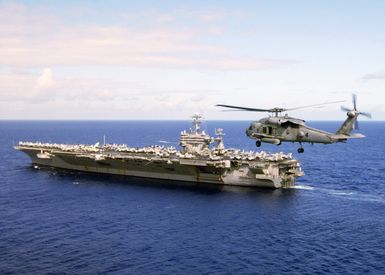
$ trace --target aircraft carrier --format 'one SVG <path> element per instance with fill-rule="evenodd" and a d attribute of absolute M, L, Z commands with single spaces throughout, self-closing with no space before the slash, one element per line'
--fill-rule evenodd
<path fill-rule="evenodd" d="M 189 131 L 182 131 L 180 135 L 180 150 L 174 147 L 168 147 L 155 145 L 147 147 L 139 148 L 113 144 L 77 145 L 55 144 L 36 142 L 19 142 L 15 149 L 25 152 L 31 159 L 34 166 L 44 166 L 81 171 L 149 178 L 201 183 L 256 187 L 285 188 L 294 185 L 296 178 L 303 175 L 299 162 L 293 158 L 291 154 L 244 151 L 232 148 L 226 149 L 224 145 L 222 129 L 217 129 L 216 137 L 212 137 L 201 130 L 201 115 L 195 114 L 193 118 L 192 127 Z"/>

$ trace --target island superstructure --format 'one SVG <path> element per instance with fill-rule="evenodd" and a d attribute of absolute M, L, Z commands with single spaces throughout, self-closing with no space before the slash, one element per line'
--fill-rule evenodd
<path fill-rule="evenodd" d="M 107 144 L 101 145 L 79 145 L 56 144 L 36 142 L 19 142 L 15 149 L 25 152 L 31 159 L 34 166 L 44 166 L 81 171 L 110 174 L 189 182 L 244 186 L 279 188 L 292 186 L 296 178 L 303 175 L 299 162 L 293 158 L 291 154 L 248 151 L 231 148 L 227 149 L 224 145 L 222 129 L 216 129 L 216 137 L 212 137 L 201 130 L 201 115 L 195 113 L 193 117 L 192 128 L 188 131 L 182 131 L 180 135 L 180 150 L 172 146 L 168 147 L 155 145 L 141 148 L 130 147 L 126 145 Z"/>

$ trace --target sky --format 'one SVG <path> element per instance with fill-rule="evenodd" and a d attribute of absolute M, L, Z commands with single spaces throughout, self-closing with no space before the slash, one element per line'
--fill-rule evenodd
<path fill-rule="evenodd" d="M 351 108 L 351 93 L 357 93 L 359 110 L 372 113 L 373 120 L 385 120 L 385 1 L 295 1 L 144 1 L 113 1 L 0 1 L 0 119 L 128 120 L 147 119 L 189 119 L 194 112 L 202 113 L 208 120 L 249 120 L 261 118 L 268 114 L 245 112 L 224 112 L 215 104 L 225 104 L 259 108 L 283 107 L 288 108 L 332 101 L 347 100 L 342 104 Z M 340 109 L 340 104 L 332 104 L 321 108 L 311 108 L 294 111 L 289 115 L 307 120 L 343 120 L 346 116 Z"/>

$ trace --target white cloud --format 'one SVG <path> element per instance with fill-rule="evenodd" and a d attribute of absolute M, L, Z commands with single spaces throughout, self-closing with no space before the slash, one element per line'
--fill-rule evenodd
<path fill-rule="evenodd" d="M 201 43 L 202 38 L 214 34 L 219 35 L 224 32 L 224 28 L 219 26 L 191 27 L 175 26 L 155 26 L 151 28 L 130 28 L 123 24 L 108 25 L 88 24 L 65 24 L 54 14 L 43 16 L 42 9 L 34 9 L 21 5 L 7 5 L 0 5 L 0 35 L 2 43 L 0 45 L 0 65 L 14 67 L 74 66 L 83 65 L 128 66 L 166 68 L 177 68 L 223 70 L 256 70 L 276 68 L 295 63 L 296 61 L 277 58 L 268 60 L 254 56 L 247 56 L 241 57 L 231 48 L 226 47 L 223 43 Z M 209 11 L 190 12 L 190 16 L 195 15 L 205 21 L 212 21 L 227 15 L 224 11 Z M 157 16 L 162 20 L 172 20 L 173 15 L 165 15 L 162 19 L 162 15 Z"/>
<path fill-rule="evenodd" d="M 104 89 L 102 90 L 97 92 L 95 96 L 96 96 L 97 99 L 104 100 L 110 100 L 114 99 L 114 95 L 113 94 L 110 90 L 106 89 Z"/>
<path fill-rule="evenodd" d="M 175 108 L 179 105 L 187 104 L 191 101 L 193 104 L 201 102 L 203 97 L 198 94 L 203 91 L 195 90 L 165 90 L 161 87 L 157 88 L 153 88 L 143 83 L 138 83 L 127 80 L 123 81 L 116 81 L 105 78 L 69 77 L 53 77 L 53 70 L 49 68 L 44 68 L 39 74 L 35 73 L 24 73 L 20 72 L 4 73 L 0 74 L 0 101 L 7 102 L 20 102 L 36 104 L 58 101 L 65 102 L 104 102 L 111 101 L 128 103 L 128 106 L 136 108 L 139 101 L 151 109 L 154 103 L 162 102 L 162 108 Z M 212 91 L 207 92 L 212 93 Z"/>
<path fill-rule="evenodd" d="M 35 88 L 39 90 L 52 88 L 54 86 L 55 82 L 53 78 L 51 69 L 49 68 L 44 68 L 43 72 L 42 73 L 37 79 Z"/>
<path fill-rule="evenodd" d="M 385 80 L 385 71 L 383 71 L 375 73 L 367 74 L 361 78 L 364 80 Z"/>
<path fill-rule="evenodd" d="M 45 68 L 40 75 L 36 75 L 28 73 L 20 73 L 15 72 L 6 74 L 7 73 L 0 74 L 0 101 L 7 101 L 11 102 L 14 101 L 31 102 L 36 103 L 53 100 L 56 96 L 56 83 L 52 76 L 52 72 L 50 68 Z"/>
<path fill-rule="evenodd" d="M 295 63 L 297 61 L 290 60 L 272 59 L 268 60 L 254 57 L 237 57 L 232 55 L 228 49 L 217 45 L 202 45 L 194 42 L 194 33 L 165 30 L 136 31 L 123 27 L 84 27 L 80 28 L 63 28 L 58 34 L 48 34 L 42 35 L 37 33 L 35 38 L 13 35 L 9 35 L 0 47 L 0 64 L 4 66 L 21 66 L 40 67 L 47 64 L 51 66 L 60 65 L 72 66 L 81 65 L 115 65 L 149 67 L 208 69 L 217 70 L 255 70 L 276 68 Z"/>

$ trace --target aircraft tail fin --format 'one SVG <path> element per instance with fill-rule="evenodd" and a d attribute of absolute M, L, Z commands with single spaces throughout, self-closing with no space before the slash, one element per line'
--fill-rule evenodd
<path fill-rule="evenodd" d="M 349 136 L 351 133 L 353 129 L 358 129 L 357 120 L 358 114 L 348 114 L 351 112 L 348 112 L 347 115 L 348 116 L 336 133 L 338 135 L 344 135 Z"/>

